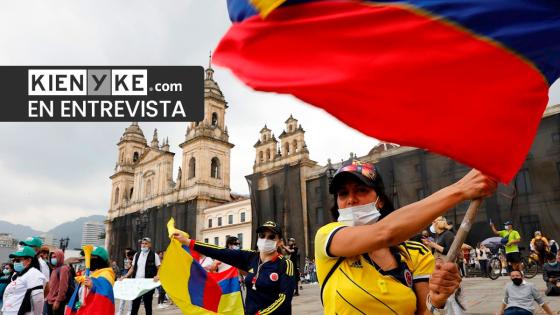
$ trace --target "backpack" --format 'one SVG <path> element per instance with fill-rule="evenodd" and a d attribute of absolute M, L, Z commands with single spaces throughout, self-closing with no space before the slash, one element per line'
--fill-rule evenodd
<path fill-rule="evenodd" d="M 545 242 L 541 239 L 536 239 L 534 243 L 535 249 L 540 252 L 545 250 Z"/>
<path fill-rule="evenodd" d="M 68 282 L 68 287 L 65 294 L 64 304 L 68 303 L 72 296 L 75 289 L 75 279 L 76 275 L 75 271 L 73 267 L 69 265 L 64 265 L 59 268 L 57 272 L 57 276 L 60 283 L 60 271 L 63 267 L 67 267 L 69 271 Z"/>

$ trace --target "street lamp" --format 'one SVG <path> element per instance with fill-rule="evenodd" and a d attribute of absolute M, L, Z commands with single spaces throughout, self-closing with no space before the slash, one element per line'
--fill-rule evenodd
<path fill-rule="evenodd" d="M 333 179 L 336 172 L 336 170 L 332 165 L 331 160 L 329 157 L 327 167 L 326 174 L 329 184 L 331 183 L 332 179 Z"/>
<path fill-rule="evenodd" d="M 59 246 L 62 251 L 65 252 L 65 250 L 68 246 L 69 241 L 69 237 L 65 237 L 67 238 L 62 238 L 59 240 L 60 246 Z"/>
<path fill-rule="evenodd" d="M 147 212 L 143 212 L 141 211 L 136 219 L 136 228 L 138 244 L 139 242 L 140 244 L 142 237 L 146 236 L 144 235 L 148 222 L 148 216 Z"/>

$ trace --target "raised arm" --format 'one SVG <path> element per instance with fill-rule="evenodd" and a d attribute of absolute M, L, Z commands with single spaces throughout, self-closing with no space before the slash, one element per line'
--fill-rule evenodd
<path fill-rule="evenodd" d="M 236 268 L 247 271 L 251 255 L 254 255 L 254 252 L 250 251 L 242 250 L 235 250 L 222 248 L 217 246 L 195 241 L 196 240 L 189 239 L 179 233 L 175 233 L 173 236 L 183 244 L 196 251 L 204 255 L 214 259 L 217 259 Z"/>
<path fill-rule="evenodd" d="M 494 180 L 473 169 L 458 182 L 442 189 L 424 199 L 399 209 L 395 211 L 379 222 L 369 225 L 349 227 L 337 230 L 327 251 L 333 256 L 350 257 L 381 248 L 386 248 L 401 243 L 431 224 L 434 219 L 443 214 L 450 208 L 466 200 L 481 198 L 491 195 L 495 191 L 497 184 Z"/>
<path fill-rule="evenodd" d="M 494 235 L 499 236 L 499 232 L 495 227 L 495 225 L 491 223 L 490 226 Z"/>

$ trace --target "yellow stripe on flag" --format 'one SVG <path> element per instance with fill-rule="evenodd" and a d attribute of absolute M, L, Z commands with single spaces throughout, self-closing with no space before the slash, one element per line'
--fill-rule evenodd
<path fill-rule="evenodd" d="M 269 14 L 275 9 L 287 1 L 285 0 L 251 0 L 251 2 L 259 12 L 259 15 L 264 18 Z"/>

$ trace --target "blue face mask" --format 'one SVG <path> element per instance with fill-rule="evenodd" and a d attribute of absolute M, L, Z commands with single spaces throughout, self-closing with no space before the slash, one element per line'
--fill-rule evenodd
<path fill-rule="evenodd" d="M 56 266 L 58 261 L 57 262 L 57 258 L 51 258 L 51 259 L 50 261 L 52 266 Z"/>
<path fill-rule="evenodd" d="M 14 265 L 14 270 L 19 273 L 21 273 L 25 268 L 23 262 L 15 262 Z"/>
<path fill-rule="evenodd" d="M 9 269 L 3 269 L 3 274 L 7 275 L 11 272 L 10 271 Z"/>

